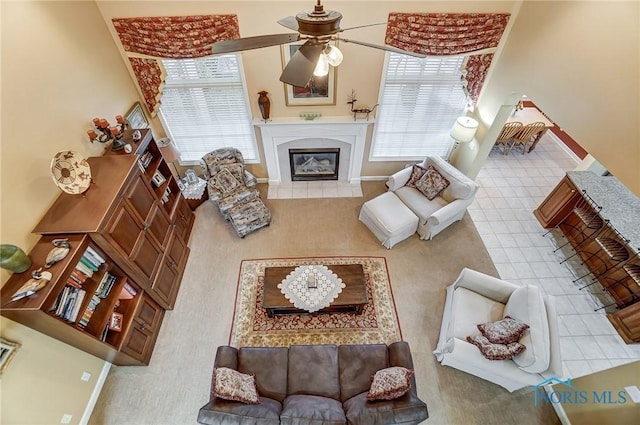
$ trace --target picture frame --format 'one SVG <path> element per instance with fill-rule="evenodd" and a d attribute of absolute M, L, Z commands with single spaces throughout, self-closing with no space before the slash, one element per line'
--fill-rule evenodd
<path fill-rule="evenodd" d="M 195 184 L 199 182 L 198 177 L 194 169 L 187 169 L 185 172 L 185 176 L 187 180 L 188 184 Z"/>
<path fill-rule="evenodd" d="M 143 111 L 142 106 L 140 102 L 135 102 L 134 104 L 126 114 L 125 117 L 126 122 L 129 124 L 130 129 L 144 129 L 149 128 L 149 123 Z"/>
<path fill-rule="evenodd" d="M 108 327 L 109 329 L 110 330 L 118 332 L 122 331 L 123 319 L 123 313 L 113 312 L 109 321 Z"/>
<path fill-rule="evenodd" d="M 152 180 L 156 187 L 160 187 L 166 180 L 166 178 L 159 172 L 161 171 L 156 170 L 152 177 Z"/>
<path fill-rule="evenodd" d="M 286 106 L 327 106 L 336 104 L 336 68 L 331 66 L 327 77 L 319 77 L 313 76 L 307 86 L 303 88 L 293 86 L 288 84 L 284 84 Z M 304 42 L 299 42 L 297 43 L 292 43 L 281 46 L 281 52 L 283 69 Z"/>
<path fill-rule="evenodd" d="M 16 354 L 16 350 L 21 347 L 21 344 L 16 342 L 10 341 L 4 338 L 0 337 L 0 376 L 4 373 L 8 366 L 10 362 Z"/>

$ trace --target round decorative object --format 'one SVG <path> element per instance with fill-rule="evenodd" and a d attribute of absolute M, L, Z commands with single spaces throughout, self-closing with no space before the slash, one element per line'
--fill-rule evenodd
<path fill-rule="evenodd" d="M 21 273 L 27 270 L 31 266 L 32 262 L 30 258 L 22 249 L 14 245 L 6 244 L 2 244 L 0 247 L 0 267 L 17 273 Z"/>
<path fill-rule="evenodd" d="M 51 164 L 51 172 L 52 178 L 56 185 L 65 192 L 71 194 L 81 194 L 89 188 L 91 181 L 91 174 L 88 162 L 76 152 L 72 151 L 60 151 L 54 157 Z"/>

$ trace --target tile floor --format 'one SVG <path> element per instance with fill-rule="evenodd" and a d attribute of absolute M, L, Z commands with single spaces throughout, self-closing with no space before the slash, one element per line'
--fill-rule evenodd
<path fill-rule="evenodd" d="M 521 151 L 513 151 L 505 157 L 497 148 L 492 151 L 476 180 L 481 185 L 476 201 L 468 210 L 502 278 L 518 283 L 538 285 L 545 293 L 556 296 L 559 318 L 560 340 L 565 376 L 573 378 L 640 359 L 640 344 L 629 345 L 624 343 L 607 319 L 604 310 L 593 311 L 602 305 L 600 297 L 579 289 L 585 282 L 572 283 L 575 278 L 585 273 L 572 266 L 571 262 L 560 264 L 564 257 L 562 252 L 554 253 L 557 245 L 553 235 L 543 236 L 546 232 L 531 213 L 545 198 L 561 179 L 566 171 L 574 169 L 579 162 L 562 149 L 556 136 L 546 134 L 533 152 L 523 155 Z M 602 292 L 597 284 L 589 288 L 595 293 Z"/>
<path fill-rule="evenodd" d="M 360 184 L 353 185 L 342 181 L 310 181 L 308 182 L 291 182 L 283 183 L 277 186 L 269 185 L 268 193 L 267 195 L 268 199 L 283 199 L 306 198 L 324 198 L 347 197 L 362 197 L 363 195 Z"/>

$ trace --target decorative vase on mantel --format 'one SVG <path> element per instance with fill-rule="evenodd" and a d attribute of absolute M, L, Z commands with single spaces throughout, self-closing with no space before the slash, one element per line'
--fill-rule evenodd
<path fill-rule="evenodd" d="M 27 270 L 32 264 L 31 260 L 22 249 L 14 245 L 2 244 L 0 247 L 0 267 L 16 273 L 21 273 Z"/>
<path fill-rule="evenodd" d="M 267 97 L 268 93 L 267 91 L 260 91 L 258 100 L 259 108 L 263 119 L 266 123 L 269 119 L 270 115 L 270 100 L 268 96 Z"/>

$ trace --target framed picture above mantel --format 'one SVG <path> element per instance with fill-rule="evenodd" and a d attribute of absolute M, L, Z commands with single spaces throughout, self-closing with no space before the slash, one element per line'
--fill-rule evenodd
<path fill-rule="evenodd" d="M 336 101 L 335 95 L 336 91 L 336 68 L 331 66 L 328 75 L 323 77 L 313 76 L 306 87 L 297 87 L 284 83 L 285 97 L 286 106 L 312 106 L 335 105 Z M 304 42 L 294 43 L 281 46 L 283 69 Z"/>

